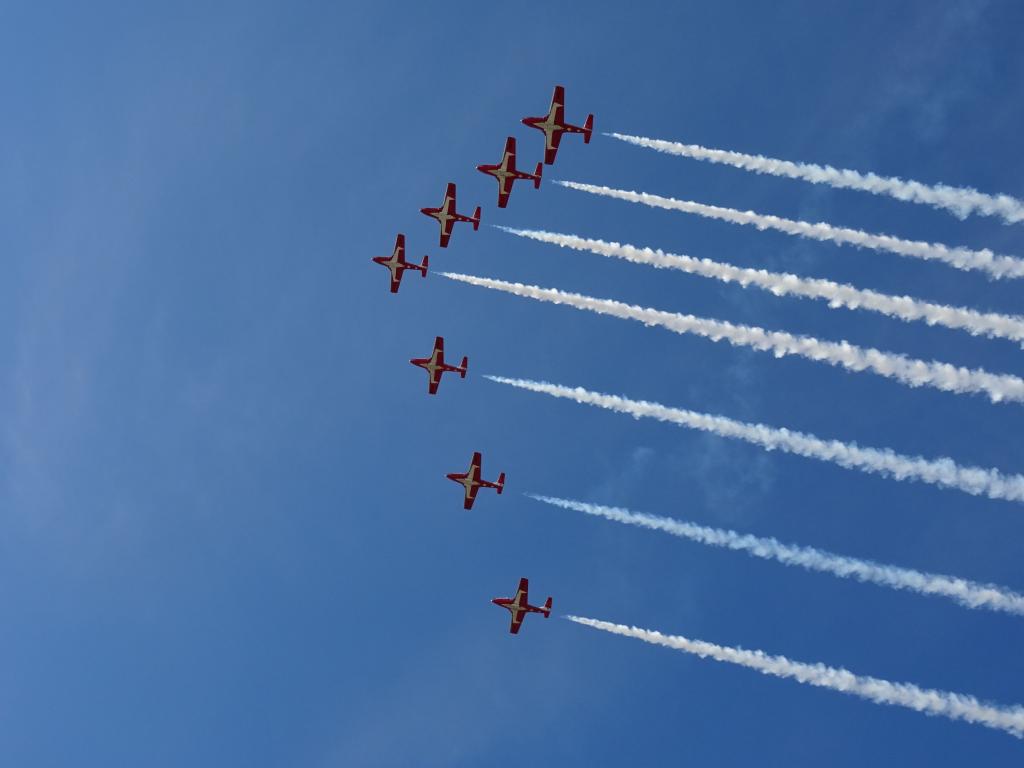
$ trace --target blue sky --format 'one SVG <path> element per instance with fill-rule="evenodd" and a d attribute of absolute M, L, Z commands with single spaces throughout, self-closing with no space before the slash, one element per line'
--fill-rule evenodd
<path fill-rule="evenodd" d="M 1022 9 L 1015 3 L 653 3 L 532 6 L 290 3 L 115 4 L 9 3 L 0 30 L 0 251 L 0 764 L 32 766 L 658 765 L 1012 765 L 1022 746 L 1007 734 L 856 700 L 536 616 L 510 637 L 505 613 L 487 602 L 529 575 L 534 598 L 554 595 L 555 608 L 1010 703 L 1024 702 L 1021 620 L 779 566 L 546 507 L 521 496 L 528 491 L 614 504 L 1024 590 L 1020 506 L 872 476 L 498 386 L 480 372 L 551 380 L 928 456 L 1024 473 L 1021 407 L 904 386 L 881 378 L 749 351 L 412 274 L 392 297 L 384 270 L 368 261 L 406 232 L 411 258 L 430 253 L 431 267 L 517 280 L 1023 375 L 1024 359 L 1015 345 L 667 273 L 460 226 L 446 252 L 436 248 L 436 225 L 417 209 L 439 204 L 446 181 L 458 182 L 461 208 L 483 205 L 483 223 L 554 229 L 993 310 L 1021 313 L 1020 285 L 889 255 L 809 242 L 543 186 L 518 186 L 506 211 L 495 208 L 495 184 L 473 166 L 497 161 L 506 135 L 516 135 L 524 167 L 541 158 L 541 137 L 518 120 L 544 112 L 554 83 L 566 85 L 570 120 L 595 112 L 595 127 L 1024 196 Z M 589 147 L 569 136 L 546 176 L 637 189 L 698 201 L 1022 255 L 1022 228 L 660 155 L 596 135 Z M 508 472 L 508 490 L 465 513 L 445 472 L 462 471 L 473 450 L 483 450 L 487 475 Z M 470 355 L 470 377 L 445 380 L 436 399 L 409 363 L 442 334 L 452 357 Z"/>

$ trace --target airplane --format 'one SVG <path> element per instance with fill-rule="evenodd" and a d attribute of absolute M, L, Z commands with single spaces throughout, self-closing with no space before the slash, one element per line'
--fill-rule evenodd
<path fill-rule="evenodd" d="M 561 138 L 563 133 L 581 133 L 585 144 L 589 144 L 593 128 L 593 114 L 589 114 L 583 126 L 576 126 L 564 122 L 564 86 L 555 86 L 551 103 L 548 114 L 544 117 L 524 117 L 521 122 L 528 126 L 542 131 L 545 135 L 545 156 L 544 163 L 550 165 L 554 162 Z"/>
<path fill-rule="evenodd" d="M 421 212 L 426 215 L 437 219 L 440 225 L 440 247 L 447 247 L 452 231 L 455 222 L 463 222 L 472 223 L 474 232 L 478 230 L 481 216 L 481 208 L 477 207 L 472 217 L 465 216 L 457 213 L 456 200 L 456 185 L 449 182 L 442 206 L 438 208 L 422 208 Z"/>
<path fill-rule="evenodd" d="M 484 481 L 481 475 L 481 452 L 474 452 L 470 466 L 466 473 L 451 473 L 446 475 L 447 478 L 461 484 L 464 488 L 464 509 L 468 510 L 472 509 L 477 494 L 480 488 L 496 488 L 498 496 L 502 494 L 505 480 L 505 472 L 500 473 L 496 482 Z"/>
<path fill-rule="evenodd" d="M 477 170 L 495 177 L 498 183 L 498 207 L 505 208 L 515 180 L 532 180 L 536 189 L 540 186 L 543 163 L 537 163 L 535 173 L 531 174 L 517 170 L 515 166 L 516 142 L 514 137 L 508 137 L 506 143 L 501 163 L 497 165 L 478 165 Z"/>
<path fill-rule="evenodd" d="M 550 616 L 552 605 L 552 598 L 549 596 L 542 608 L 528 604 L 528 578 L 520 578 L 519 586 L 514 598 L 495 598 L 490 602 L 505 608 L 511 612 L 511 618 L 510 633 L 517 634 L 527 613 L 535 612 L 540 613 L 546 618 Z"/>
<path fill-rule="evenodd" d="M 468 365 L 468 357 L 463 357 L 460 367 L 448 365 L 444 362 L 444 338 L 439 336 L 435 340 L 433 351 L 429 358 L 410 359 L 410 363 L 426 370 L 429 376 L 428 390 L 430 394 L 436 394 L 443 372 L 459 373 L 460 378 L 465 378 Z"/>
<path fill-rule="evenodd" d="M 409 263 L 405 259 L 405 234 L 397 234 L 393 255 L 389 257 L 380 256 L 371 258 L 373 262 L 383 265 L 389 268 L 391 275 L 390 291 L 397 294 L 404 271 L 411 269 L 419 271 L 424 278 L 427 274 L 428 262 L 428 256 L 424 255 L 422 264 Z"/>

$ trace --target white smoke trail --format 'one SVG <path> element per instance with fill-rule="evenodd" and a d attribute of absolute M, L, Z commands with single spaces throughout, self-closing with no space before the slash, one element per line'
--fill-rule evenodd
<path fill-rule="evenodd" d="M 890 449 L 867 448 L 836 440 L 824 440 L 815 436 L 791 430 L 741 422 L 721 416 L 668 407 L 655 402 L 641 401 L 543 382 L 486 375 L 487 379 L 498 383 L 631 415 L 635 418 L 650 418 L 754 444 L 769 450 L 778 450 L 900 480 L 919 481 L 994 499 L 1024 502 L 1024 475 L 1004 475 L 994 469 L 958 465 L 950 458 L 929 459 L 898 454 Z"/>
<path fill-rule="evenodd" d="M 906 321 L 923 321 L 929 324 L 964 330 L 972 334 L 1024 342 L 1024 317 L 980 312 L 967 308 L 930 303 L 907 296 L 894 296 L 822 279 L 804 278 L 788 273 L 775 273 L 760 269 L 743 268 L 724 263 L 682 255 L 668 254 L 659 249 L 641 248 L 632 245 L 543 231 L 496 227 L 514 235 L 560 246 L 661 268 L 670 268 L 719 280 L 726 283 L 735 282 L 744 287 L 753 285 L 779 296 L 788 295 L 826 300 L 831 307 L 861 308 L 871 310 Z"/>
<path fill-rule="evenodd" d="M 658 325 L 679 334 L 690 333 L 716 341 L 724 339 L 732 344 L 772 352 L 777 358 L 792 354 L 858 372 L 867 370 L 913 387 L 925 386 L 956 393 L 984 392 L 994 402 L 1024 401 L 1024 379 L 1006 374 L 994 374 L 981 369 L 969 369 L 938 362 L 928 362 L 870 348 L 861 348 L 845 342 L 832 342 L 775 331 L 635 306 L 612 300 L 595 298 L 559 290 L 455 273 L 439 273 L 450 279 L 541 301 L 565 305 L 623 319 L 637 320 L 649 326 Z"/>
<path fill-rule="evenodd" d="M 851 170 L 780 160 L 766 157 L 616 133 L 607 133 L 603 135 L 669 154 L 728 165 L 757 173 L 799 179 L 817 184 L 826 184 L 836 188 L 856 189 L 878 195 L 885 195 L 904 201 L 930 205 L 936 208 L 948 210 L 962 220 L 972 214 L 1001 217 L 1008 224 L 1024 221 L 1024 202 L 1009 195 L 989 195 L 970 188 L 959 188 L 942 184 L 928 185 L 895 177 L 882 177 L 872 173 L 864 174 Z"/>
<path fill-rule="evenodd" d="M 785 657 L 716 644 L 605 621 L 569 615 L 564 618 L 584 626 L 670 648 L 698 656 L 753 669 L 767 675 L 795 680 L 799 682 L 856 696 L 877 703 L 904 707 L 929 715 L 938 715 L 1003 731 L 1019 738 L 1024 738 L 1024 707 L 986 704 L 972 696 L 939 690 L 922 688 L 909 683 L 896 683 L 882 679 L 857 675 L 845 669 L 794 661 Z"/>
<path fill-rule="evenodd" d="M 851 245 L 927 260 L 940 261 L 962 270 L 981 270 L 996 278 L 1024 278 L 1024 260 L 1014 257 L 994 254 L 990 249 L 975 250 L 941 244 L 907 240 L 887 235 L 870 234 L 861 230 L 834 226 L 826 223 L 813 223 L 701 204 L 647 193 L 623 190 L 602 186 L 560 180 L 555 183 L 567 188 L 659 208 L 689 213 L 742 225 L 752 225 L 761 230 L 770 229 L 805 238 Z"/>
<path fill-rule="evenodd" d="M 660 531 L 703 544 L 746 552 L 753 556 L 807 569 L 921 594 L 943 596 L 969 608 L 981 608 L 1024 616 L 1024 596 L 997 585 L 983 584 L 952 576 L 927 573 L 835 554 L 817 549 L 784 544 L 773 538 L 763 538 L 623 509 L 527 493 L 530 498 L 552 505 L 623 523 Z"/>

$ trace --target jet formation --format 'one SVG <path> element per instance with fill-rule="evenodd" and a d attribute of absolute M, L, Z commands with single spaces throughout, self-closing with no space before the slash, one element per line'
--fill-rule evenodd
<path fill-rule="evenodd" d="M 555 85 L 548 113 L 541 117 L 523 117 L 521 123 L 544 134 L 544 160 L 537 162 L 533 173 L 518 169 L 516 163 L 517 148 L 515 136 L 507 136 L 501 160 L 496 164 L 483 164 L 476 166 L 477 170 L 494 178 L 498 184 L 497 207 L 506 208 L 516 181 L 530 181 L 535 189 L 539 189 L 544 165 L 553 165 L 564 134 L 582 134 L 584 144 L 589 144 L 592 136 L 594 116 L 589 113 L 582 126 L 570 124 L 565 120 L 565 91 L 563 86 Z M 439 207 L 422 207 L 419 212 L 436 220 L 439 226 L 439 247 L 448 248 L 456 223 L 469 223 L 474 231 L 478 231 L 481 219 L 481 207 L 477 206 L 471 216 L 457 212 L 456 184 L 448 181 L 444 197 Z M 484 480 L 482 473 L 482 452 L 474 452 L 466 473 L 446 473 L 447 478 L 463 487 L 463 509 L 472 510 L 480 489 L 494 489 L 499 496 L 503 493 L 506 475 L 503 470 L 494 481 Z M 457 374 L 465 380 L 468 369 L 468 356 L 463 356 L 460 365 L 451 365 L 444 360 L 444 337 L 437 335 L 430 357 L 410 359 L 410 363 L 426 371 L 428 376 L 428 395 L 437 395 L 444 372 Z M 391 256 L 372 256 L 372 261 L 389 269 L 390 293 L 398 294 L 405 271 L 412 270 L 426 278 L 430 256 L 424 255 L 420 264 L 406 260 L 406 238 L 404 233 L 398 233 Z M 510 598 L 494 598 L 491 602 L 507 609 L 511 614 L 510 633 L 517 634 L 527 613 L 540 613 L 546 618 L 550 616 L 553 600 L 549 596 L 543 606 L 531 606 L 528 601 L 528 579 L 521 577 L 516 595 Z"/>

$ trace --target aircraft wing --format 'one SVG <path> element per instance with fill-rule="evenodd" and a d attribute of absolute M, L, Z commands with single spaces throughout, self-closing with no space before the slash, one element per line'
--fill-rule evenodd
<path fill-rule="evenodd" d="M 554 130 L 546 134 L 545 153 L 545 164 L 550 165 L 554 163 L 563 131 L 559 130 Z"/>
<path fill-rule="evenodd" d="M 503 164 L 507 170 L 512 171 L 516 170 L 516 142 L 515 138 L 511 136 L 507 138 L 503 156 Z M 499 180 L 498 205 L 501 209 L 506 207 L 514 182 L 514 176 L 507 176 Z"/>
<path fill-rule="evenodd" d="M 442 210 L 444 214 L 451 214 L 457 212 L 456 197 L 456 184 L 449 182 L 446 189 L 445 198 L 442 204 Z M 454 223 L 454 219 L 450 218 L 438 219 L 441 224 L 440 241 L 440 247 L 447 247 L 451 236 Z"/>
<path fill-rule="evenodd" d="M 557 85 L 554 88 L 551 105 L 551 109 L 555 111 L 555 120 L 560 124 L 564 123 L 564 115 L 565 93 L 563 86 Z"/>
<path fill-rule="evenodd" d="M 431 374 L 428 389 L 430 394 L 436 394 L 443 373 L 444 359 L 444 337 L 436 336 L 432 356 L 434 362 L 438 365 Z"/>
<path fill-rule="evenodd" d="M 477 494 L 479 490 L 479 486 L 475 484 L 471 484 L 466 489 L 464 501 L 464 509 L 471 510 L 475 501 Z"/>
<path fill-rule="evenodd" d="M 524 606 L 528 604 L 528 579 L 525 577 L 521 578 L 517 592 L 517 596 L 521 598 L 519 604 Z"/>
<path fill-rule="evenodd" d="M 390 292 L 394 293 L 398 292 L 401 281 L 402 271 L 400 270 L 396 270 L 391 274 L 390 287 Z"/>
<path fill-rule="evenodd" d="M 559 85 L 554 88 L 549 114 L 553 117 L 556 129 L 546 133 L 545 164 L 550 165 L 554 163 L 561 137 L 563 132 L 561 128 L 565 124 L 564 113 L 565 94 L 564 87 Z"/>
<path fill-rule="evenodd" d="M 512 610 L 512 615 L 510 627 L 510 633 L 514 634 L 518 634 L 524 618 L 526 614 L 526 611 L 521 610 L 517 612 Z"/>
<path fill-rule="evenodd" d="M 512 180 L 510 177 L 499 189 L 498 194 L 498 208 L 505 208 L 507 204 L 511 192 Z"/>

